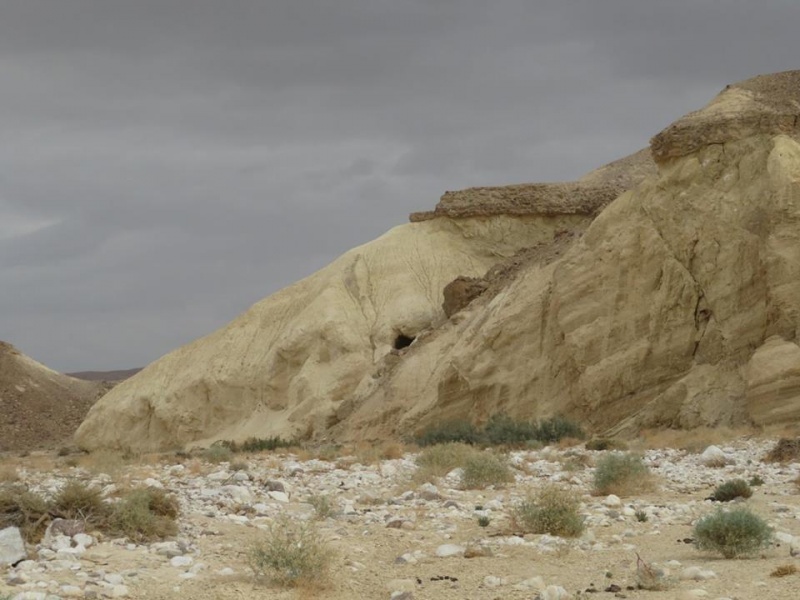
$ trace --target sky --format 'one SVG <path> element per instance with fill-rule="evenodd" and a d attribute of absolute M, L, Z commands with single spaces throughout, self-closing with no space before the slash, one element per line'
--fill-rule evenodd
<path fill-rule="evenodd" d="M 405 222 L 411 211 L 432 209 L 444 191 L 479 185 L 568 180 L 646 146 L 650 137 L 687 112 L 701 107 L 727 84 L 762 73 L 800 68 L 797 56 L 798 0 L 335 0 L 1 0 L 0 17 L 0 338 L 58 371 L 101 370 L 142 366 L 175 348 L 219 328 L 261 298 L 321 268 L 343 252 Z"/>

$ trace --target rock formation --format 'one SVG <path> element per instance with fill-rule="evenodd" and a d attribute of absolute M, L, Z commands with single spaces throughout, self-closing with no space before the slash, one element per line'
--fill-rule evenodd
<path fill-rule="evenodd" d="M 602 168 L 573 183 L 478 188 L 445 195 L 433 212 L 412 214 L 412 223 L 395 229 L 374 242 L 351 251 L 315 275 L 260 302 L 227 327 L 170 354 L 111 391 L 91 412 L 76 437 L 83 447 L 161 448 L 217 439 L 304 433 L 352 440 L 403 434 L 456 415 L 482 421 L 498 410 L 526 418 L 566 413 L 607 434 L 632 434 L 640 428 L 781 422 L 800 418 L 800 347 L 796 344 L 800 308 L 800 145 L 795 138 L 800 110 L 800 71 L 755 78 L 727 88 L 704 109 L 686 116 L 653 138 L 649 154 L 643 151 Z M 485 291 L 443 314 L 441 290 L 457 277 L 482 278 Z M 401 334 L 406 347 L 391 348 Z"/>
<path fill-rule="evenodd" d="M 91 406 L 106 388 L 98 383 L 77 380 L 52 370 L 24 355 L 10 344 L 0 341 L 0 451 L 25 451 L 37 448 L 53 447 L 62 443 L 71 443 L 72 436 Z"/>

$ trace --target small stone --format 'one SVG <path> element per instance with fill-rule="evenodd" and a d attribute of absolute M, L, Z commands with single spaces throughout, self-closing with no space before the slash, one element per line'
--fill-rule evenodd
<path fill-rule="evenodd" d="M 192 557 L 188 556 L 176 556 L 172 558 L 171 557 L 170 562 L 171 566 L 178 568 L 188 567 L 192 565 L 194 561 L 193 561 Z"/>
<path fill-rule="evenodd" d="M 109 573 L 104 576 L 104 581 L 112 585 L 120 585 L 125 581 L 121 575 L 114 573 Z"/>
<path fill-rule="evenodd" d="M 164 488 L 163 484 L 159 481 L 153 478 L 148 478 L 143 481 L 143 485 L 146 487 L 150 487 L 159 489 L 163 489 Z"/>
<path fill-rule="evenodd" d="M 414 597 L 412 593 L 408 591 L 396 591 L 391 594 L 390 600 L 413 600 Z"/>
<path fill-rule="evenodd" d="M 82 546 L 86 548 L 90 547 L 94 542 L 94 538 L 87 534 L 83 533 L 79 533 L 74 535 L 72 539 L 77 545 Z"/>
<path fill-rule="evenodd" d="M 228 567 L 224 567 L 226 568 L 220 569 L 217 573 L 218 575 L 225 576 L 231 576 L 235 574 L 235 572 L 232 568 Z"/>
<path fill-rule="evenodd" d="M 112 588 L 111 593 L 111 597 L 116 598 L 123 598 L 128 597 L 130 593 L 129 588 L 125 585 L 119 584 L 121 585 L 116 585 Z"/>
<path fill-rule="evenodd" d="M 269 480 L 264 484 L 265 490 L 270 491 L 283 492 L 285 493 L 287 491 L 284 483 L 280 481 L 276 480 Z"/>
<path fill-rule="evenodd" d="M 425 500 L 432 501 L 441 499 L 441 495 L 437 487 L 430 483 L 426 483 L 419 487 L 419 497 Z"/>
<path fill-rule="evenodd" d="M 483 582 L 483 586 L 489 588 L 494 588 L 502 586 L 506 583 L 505 579 L 495 576 L 489 575 L 484 577 Z"/>
<path fill-rule="evenodd" d="M 613 494 L 606 497 L 602 502 L 603 505 L 609 508 L 618 508 L 622 506 L 622 503 L 619 497 Z"/>
<path fill-rule="evenodd" d="M 289 499 L 288 495 L 284 492 L 276 491 L 269 491 L 267 495 L 274 500 L 283 503 L 288 503 Z"/>
<path fill-rule="evenodd" d="M 435 553 L 437 557 L 444 558 L 456 556 L 463 556 L 465 552 L 465 548 L 461 546 L 454 544 L 445 544 L 438 547 Z"/>
<path fill-rule="evenodd" d="M 487 557 L 492 556 L 492 552 L 490 547 L 477 544 L 469 544 L 464 553 L 464 557 L 468 559 L 472 558 L 483 557 Z"/>

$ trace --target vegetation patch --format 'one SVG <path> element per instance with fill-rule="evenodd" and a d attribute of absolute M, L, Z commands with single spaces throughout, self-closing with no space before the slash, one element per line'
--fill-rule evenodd
<path fill-rule="evenodd" d="M 624 441 L 606 438 L 596 438 L 586 442 L 585 447 L 586 450 L 597 451 L 605 451 L 609 450 L 620 451 L 628 451 L 628 445 Z"/>
<path fill-rule="evenodd" d="M 68 482 L 50 501 L 21 485 L 0 485 L 0 529 L 11 526 L 19 528 L 25 540 L 31 544 L 40 541 L 53 517 L 79 520 L 110 535 L 127 537 L 136 542 L 156 540 L 177 534 L 176 520 L 180 511 L 177 499 L 162 489 L 150 488 L 133 489 L 114 504 L 103 500 L 100 491 L 76 480 Z"/>
<path fill-rule="evenodd" d="M 583 517 L 579 513 L 580 503 L 576 495 L 572 491 L 553 485 L 549 485 L 540 490 L 536 495 L 530 495 L 512 510 L 512 521 L 516 530 L 527 533 L 547 534 L 564 537 L 577 537 L 584 531 Z"/>
<path fill-rule="evenodd" d="M 621 496 L 629 495 L 635 491 L 641 491 L 653 488 L 653 478 L 648 467 L 644 463 L 641 457 L 636 454 L 615 452 L 602 457 L 598 460 L 595 471 L 592 494 L 597 495 L 615 494 Z"/>
<path fill-rule="evenodd" d="M 462 468 L 463 470 L 461 482 L 462 486 L 467 489 L 480 489 L 492 486 L 499 487 L 513 481 L 514 477 L 508 464 L 506 457 L 487 451 L 482 452 L 476 452 L 468 456 Z"/>
<path fill-rule="evenodd" d="M 218 464 L 224 462 L 230 462 L 233 455 L 232 449 L 220 444 L 215 444 L 202 451 L 202 458 L 208 462 L 214 464 Z"/>
<path fill-rule="evenodd" d="M 712 500 L 720 502 L 728 502 L 738 498 L 750 498 L 753 492 L 749 484 L 742 479 L 733 479 L 725 482 L 717 486 L 712 496 Z"/>
<path fill-rule="evenodd" d="M 770 574 L 771 577 L 775 577 L 777 578 L 792 575 L 798 572 L 798 570 L 796 566 L 792 564 L 784 564 L 786 565 L 781 565 L 775 568 Z"/>
<path fill-rule="evenodd" d="M 324 519 L 334 517 L 336 513 L 335 508 L 328 495 L 313 495 L 308 497 L 307 502 L 313 506 L 317 519 Z"/>
<path fill-rule="evenodd" d="M 479 452 L 474 447 L 461 443 L 447 443 L 426 448 L 418 455 L 416 462 L 418 469 L 414 476 L 415 482 L 432 482 L 435 478 L 442 477 L 456 468 L 463 468 L 469 457 Z"/>
<path fill-rule="evenodd" d="M 727 559 L 752 555 L 770 543 L 772 536 L 772 530 L 763 519 L 746 508 L 738 508 L 728 511 L 719 510 L 715 513 L 707 516 L 698 521 L 694 528 L 694 542 L 697 549 L 716 552 L 721 554 Z"/>
<path fill-rule="evenodd" d="M 585 434 L 581 427 L 575 422 L 560 416 L 537 422 L 522 420 L 516 420 L 505 414 L 494 414 L 482 429 L 476 428 L 472 423 L 462 420 L 449 421 L 430 427 L 417 436 L 414 440 L 421 447 L 457 442 L 470 445 L 491 446 L 528 446 L 534 444 L 550 444 L 566 439 L 583 439 Z"/>
<path fill-rule="evenodd" d="M 256 575 L 286 587 L 300 587 L 321 585 L 328 577 L 332 560 L 332 553 L 313 524 L 281 518 L 274 522 L 263 537 L 250 549 L 250 564 Z"/>

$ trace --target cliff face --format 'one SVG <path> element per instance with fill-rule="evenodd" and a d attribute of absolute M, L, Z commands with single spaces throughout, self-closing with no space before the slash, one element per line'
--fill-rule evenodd
<path fill-rule="evenodd" d="M 261 301 L 224 328 L 173 352 L 117 386 L 94 407 L 76 434 L 78 443 L 86 449 L 108 447 L 150 450 L 180 446 L 191 442 L 276 435 L 309 435 L 327 430 L 342 402 L 349 399 L 364 379 L 370 379 L 377 367 L 400 355 L 395 349 L 419 337 L 445 319 L 442 307 L 444 286 L 460 275 L 481 276 L 496 262 L 540 241 L 552 240 L 556 231 L 586 228 L 590 216 L 573 215 L 513 218 L 505 216 L 440 219 L 400 226 L 369 244 L 353 249 L 317 273 Z"/>
<path fill-rule="evenodd" d="M 412 431 L 445 418 L 468 416 L 480 422 L 499 409 L 525 418 L 563 413 L 585 420 L 595 430 L 625 434 L 644 426 L 692 427 L 711 424 L 764 423 L 800 419 L 800 347 L 796 346 L 800 301 L 800 147 L 794 138 L 800 107 L 800 76 L 795 72 L 760 77 L 727 88 L 707 107 L 682 119 L 651 140 L 651 153 L 637 153 L 568 184 L 535 184 L 475 189 L 446 194 L 434 211 L 412 215 L 412 223 L 395 229 L 378 240 L 351 251 L 315 275 L 260 302 L 224 329 L 170 354 L 113 390 L 94 407 L 77 434 L 83 447 L 162 448 L 194 441 L 307 432 L 344 439 L 374 438 Z M 473 300 L 449 302 L 448 320 L 441 309 L 443 288 L 458 276 L 481 279 L 468 287 L 479 291 Z"/>

